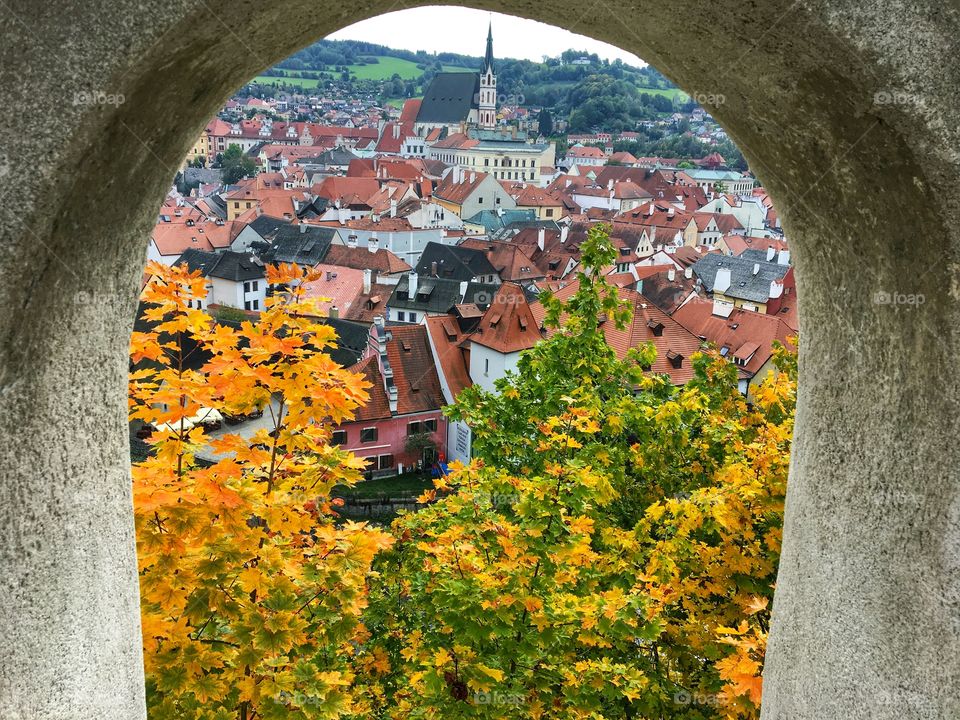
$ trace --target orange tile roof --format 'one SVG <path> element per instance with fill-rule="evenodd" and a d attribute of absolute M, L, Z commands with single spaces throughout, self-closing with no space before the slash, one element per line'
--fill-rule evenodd
<path fill-rule="evenodd" d="M 619 289 L 618 296 L 632 307 L 632 319 L 623 329 L 617 328 L 615 323 L 609 320 L 603 323 L 604 336 L 608 345 L 613 348 L 619 358 L 623 359 L 629 350 L 646 342 L 652 342 L 657 350 L 657 357 L 649 371 L 653 374 L 668 374 L 675 385 L 682 385 L 692 379 L 694 372 L 689 357 L 700 349 L 701 342 L 697 336 L 657 307 L 639 292 L 628 289 Z M 555 297 L 562 301 L 571 297 L 579 289 L 579 281 L 574 280 L 555 291 Z M 538 323 L 542 324 L 545 314 L 542 304 L 536 302 L 532 308 Z"/>
<path fill-rule="evenodd" d="M 467 352 L 459 346 L 467 335 L 460 328 L 456 318 L 449 315 L 427 316 L 426 324 L 436 355 L 440 369 L 454 398 L 464 389 L 472 385 L 467 363 Z"/>
<path fill-rule="evenodd" d="M 531 348 L 541 339 L 539 324 L 534 317 L 522 288 L 514 283 L 506 282 L 499 287 L 475 331 L 470 337 L 470 342 L 487 347 L 501 353 L 512 353 Z"/>
<path fill-rule="evenodd" d="M 713 314 L 713 302 L 695 297 L 678 309 L 672 317 L 692 332 L 721 348 L 727 347 L 730 359 L 739 355 L 747 356 L 752 351 L 754 356 L 744 365 L 738 365 L 738 372 L 741 378 L 752 378 L 772 355 L 772 343 L 776 340 L 789 346 L 787 339 L 796 333 L 783 320 L 776 316 L 735 308 L 728 317 L 721 317 Z"/>

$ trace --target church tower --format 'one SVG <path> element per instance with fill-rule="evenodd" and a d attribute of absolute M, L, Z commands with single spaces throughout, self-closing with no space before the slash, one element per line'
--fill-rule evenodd
<path fill-rule="evenodd" d="M 493 66 L 493 54 L 492 21 L 488 33 L 484 64 L 480 76 L 480 86 L 478 107 L 479 115 L 479 127 L 483 129 L 494 129 L 496 125 L 496 108 L 497 100 L 496 77 Z"/>

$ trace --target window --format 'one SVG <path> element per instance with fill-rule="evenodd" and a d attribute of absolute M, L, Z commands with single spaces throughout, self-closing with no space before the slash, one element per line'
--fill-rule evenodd
<path fill-rule="evenodd" d="M 547 208 L 545 212 L 547 218 L 548 217 L 553 217 L 554 212 L 553 208 Z"/>
<path fill-rule="evenodd" d="M 244 282 L 243 289 L 244 289 L 244 293 L 246 293 L 250 292 L 251 287 L 250 286 L 250 282 Z"/>
<path fill-rule="evenodd" d="M 405 321 L 405 312 L 403 311 L 398 311 L 397 316 L 398 321 L 402 321 L 401 322 Z"/>
<path fill-rule="evenodd" d="M 378 461 L 377 466 L 379 470 L 388 470 L 394 468 L 394 458 L 392 454 L 387 454 L 378 456 Z"/>
<path fill-rule="evenodd" d="M 409 314 L 408 318 L 410 322 L 416 322 L 417 320 L 417 315 L 415 312 L 411 311 Z"/>
<path fill-rule="evenodd" d="M 484 374 L 487 375 L 489 374 L 489 358 L 485 358 L 484 363 Z"/>
<path fill-rule="evenodd" d="M 364 428 L 361 430 L 360 439 L 361 443 L 365 443 L 376 442 L 378 439 L 378 429 L 375 427 L 368 428 Z"/>
<path fill-rule="evenodd" d="M 256 299 L 254 300 L 253 301 L 253 309 L 255 310 L 259 310 L 259 301 L 260 300 Z"/>
<path fill-rule="evenodd" d="M 348 439 L 347 431 L 343 430 L 337 430 L 332 433 L 331 440 L 331 445 L 343 445 L 347 443 Z"/>
<path fill-rule="evenodd" d="M 253 281 L 252 284 L 252 291 L 254 291 L 254 292 L 258 291 L 258 281 Z"/>
<path fill-rule="evenodd" d="M 423 424 L 424 431 L 432 433 L 436 432 L 437 426 L 437 420 L 434 418 L 426 420 Z"/>
<path fill-rule="evenodd" d="M 251 308 L 251 302 L 249 301 L 245 301 L 244 304 L 244 309 L 246 310 L 250 310 Z"/>
<path fill-rule="evenodd" d="M 408 424 L 408 436 L 415 435 L 421 432 L 421 423 L 418 421 L 414 421 L 409 423 Z"/>

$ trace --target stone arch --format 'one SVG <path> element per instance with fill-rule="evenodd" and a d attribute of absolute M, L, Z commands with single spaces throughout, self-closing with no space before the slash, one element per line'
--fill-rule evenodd
<path fill-rule="evenodd" d="M 477 0 L 476 6 L 544 20 L 615 44 L 642 56 L 691 93 L 723 99 L 712 108 L 776 199 L 793 244 L 802 306 L 801 394 L 774 627 L 768 654 L 764 718 L 956 717 L 960 669 L 960 478 L 957 468 L 958 251 L 960 247 L 960 135 L 958 128 L 960 6 L 956 0 L 907 4 L 833 0 L 719 6 L 706 0 L 669 4 L 507 0 Z M 144 715 L 135 568 L 125 432 L 126 345 L 146 238 L 163 190 L 205 120 L 238 84 L 301 46 L 362 17 L 402 7 L 383 0 L 348 6 L 299 0 L 54 1 L 4 4 L 0 57 L 3 139 L 0 155 L 0 300 L 0 398 L 0 525 L 3 529 L 0 673 L 0 716 L 129 719 Z M 914 297 L 911 305 L 893 305 L 897 295 Z"/>

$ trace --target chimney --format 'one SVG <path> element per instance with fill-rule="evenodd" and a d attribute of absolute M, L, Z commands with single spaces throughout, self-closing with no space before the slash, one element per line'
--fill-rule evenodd
<path fill-rule="evenodd" d="M 752 273 L 754 276 L 758 274 L 760 270 L 760 264 L 758 263 L 754 263 Z"/>
<path fill-rule="evenodd" d="M 366 296 L 371 292 L 372 272 L 371 268 L 365 268 L 363 274 L 363 292 Z"/>
<path fill-rule="evenodd" d="M 777 262 L 781 265 L 788 265 L 790 261 L 790 252 L 787 250 L 781 250 L 779 253 Z"/>
<path fill-rule="evenodd" d="M 667 216 L 669 218 L 673 218 L 675 214 L 675 208 L 672 206 L 668 207 Z"/>
<path fill-rule="evenodd" d="M 396 414 L 398 406 L 398 391 L 396 385 L 391 385 L 388 389 L 388 397 L 390 409 L 391 414 Z"/>
<path fill-rule="evenodd" d="M 462 303 L 465 298 L 469 283 L 468 281 L 461 281 L 459 285 L 459 296 Z"/>
<path fill-rule="evenodd" d="M 692 267 L 689 266 L 684 269 L 684 277 L 687 279 L 692 279 L 693 271 L 692 272 Z"/>
<path fill-rule="evenodd" d="M 731 282 L 731 274 L 729 268 L 720 268 L 717 272 L 714 283 L 713 291 L 716 292 L 722 293 L 729 289 Z"/>
<path fill-rule="evenodd" d="M 408 298 L 411 300 L 415 300 L 418 289 L 418 277 L 416 271 L 411 271 L 408 275 Z"/>
<path fill-rule="evenodd" d="M 545 228 L 540 227 L 538 231 L 537 242 L 538 247 L 540 251 L 544 251 L 545 245 Z"/>
<path fill-rule="evenodd" d="M 714 299 L 713 303 L 712 314 L 716 316 L 727 318 L 731 315 L 734 308 L 733 303 L 725 302 L 720 300 Z"/>
<path fill-rule="evenodd" d="M 374 324 L 378 329 L 384 327 L 384 319 L 383 315 L 378 315 L 374 317 Z"/>
<path fill-rule="evenodd" d="M 570 186 L 572 181 L 569 179 L 567 179 L 566 178 L 564 187 L 567 188 Z"/>
<path fill-rule="evenodd" d="M 612 178 L 608 180 L 607 187 L 608 190 L 613 190 L 613 184 L 614 186 L 613 180 Z"/>
<path fill-rule="evenodd" d="M 431 265 L 431 275 L 435 277 L 437 277 L 438 271 L 437 262 L 432 260 Z"/>
<path fill-rule="evenodd" d="M 339 310 L 337 305 L 331 305 L 331 306 L 328 312 L 328 317 L 331 319 L 335 319 L 339 318 Z"/>
<path fill-rule="evenodd" d="M 564 244 L 568 238 L 569 227 L 565 225 L 560 229 L 560 240 L 561 244 Z"/>
<path fill-rule="evenodd" d="M 783 293 L 784 288 L 783 284 L 775 280 L 773 280 L 770 287 L 769 298 L 774 299 L 781 297 Z"/>
<path fill-rule="evenodd" d="M 668 279 L 669 282 L 673 282 L 675 279 L 675 269 L 671 267 L 668 271 L 667 275 Z"/>
<path fill-rule="evenodd" d="M 775 249 L 773 246 L 769 246 L 766 253 L 766 262 L 773 262 L 776 255 L 777 254 Z"/>
<path fill-rule="evenodd" d="M 302 234 L 306 233 L 307 227 L 304 223 L 299 225 L 299 230 L 300 234 Z"/>
<path fill-rule="evenodd" d="M 379 238 L 375 235 L 371 235 L 368 240 L 368 251 L 372 253 L 376 253 L 379 248 Z"/>
<path fill-rule="evenodd" d="M 394 218 L 396 217 L 397 207 L 397 203 L 396 199 L 391 199 L 390 204 L 390 212 L 389 217 Z"/>
<path fill-rule="evenodd" d="M 355 234 L 350 234 L 347 238 L 347 246 L 351 248 L 356 248 L 358 241 L 358 236 Z"/>
<path fill-rule="evenodd" d="M 476 180 L 476 176 L 475 172 L 471 171 L 469 177 L 469 181 L 472 185 Z"/>
<path fill-rule="evenodd" d="M 393 133 L 394 139 L 399 139 L 400 135 L 400 128 L 399 124 L 394 124 L 393 129 Z"/>

